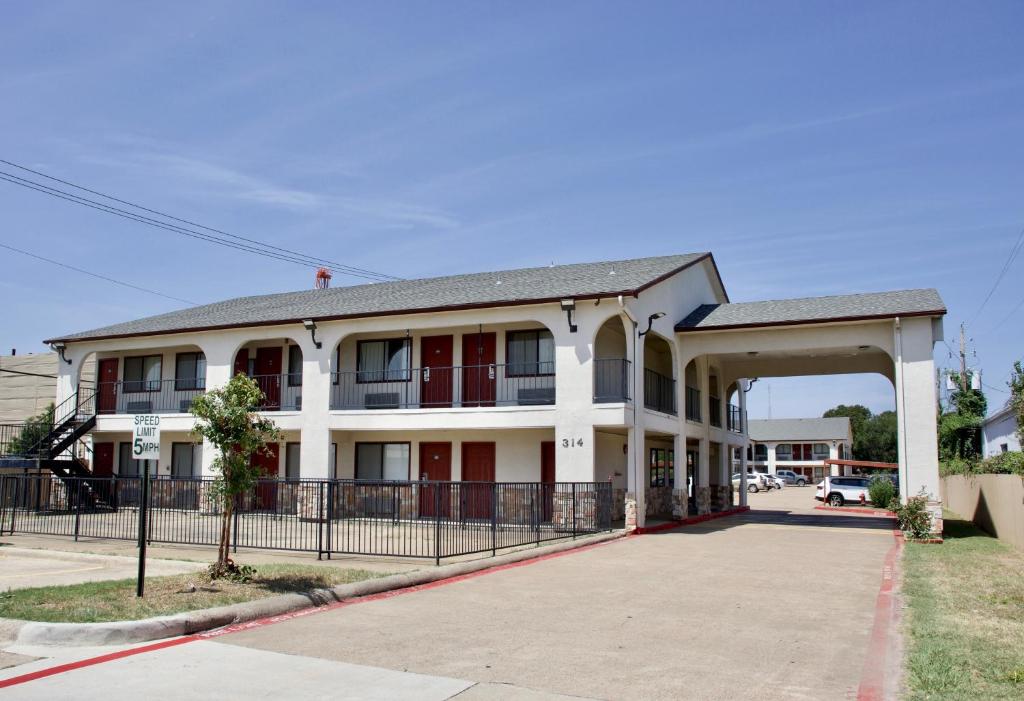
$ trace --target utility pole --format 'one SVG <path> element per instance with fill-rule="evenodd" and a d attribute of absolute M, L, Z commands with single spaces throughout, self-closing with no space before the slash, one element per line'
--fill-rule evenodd
<path fill-rule="evenodd" d="M 969 383 L 967 373 L 967 360 L 966 349 L 965 324 L 962 322 L 960 326 L 960 342 L 959 346 L 960 366 L 960 372 L 959 379 L 960 389 L 962 393 L 966 393 L 969 388 Z"/>

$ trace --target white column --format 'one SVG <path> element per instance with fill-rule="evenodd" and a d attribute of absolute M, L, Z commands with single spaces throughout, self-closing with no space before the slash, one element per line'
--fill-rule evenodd
<path fill-rule="evenodd" d="M 205 386 L 207 390 L 223 387 L 231 379 L 234 361 L 235 342 L 233 338 L 226 339 L 213 337 L 208 339 L 204 338 L 201 347 L 207 362 Z M 213 444 L 204 439 L 203 443 L 200 476 L 210 477 L 215 475 L 213 464 L 219 453 Z"/>
<path fill-rule="evenodd" d="M 595 453 L 593 425 L 591 418 L 593 403 L 593 376 L 594 368 L 590 343 L 594 332 L 581 323 L 576 333 L 571 333 L 563 316 L 562 322 L 552 329 L 555 345 L 555 415 L 556 479 L 561 482 L 589 482 L 594 480 Z"/>
<path fill-rule="evenodd" d="M 899 466 L 901 499 L 904 503 L 911 496 L 922 494 L 936 506 L 941 520 L 941 506 L 939 486 L 936 419 L 937 405 L 933 356 L 933 341 L 931 320 L 927 318 L 896 319 L 894 326 L 896 360 L 895 367 L 895 384 L 898 427 Z"/>
<path fill-rule="evenodd" d="M 740 471 L 739 498 L 739 505 L 743 507 L 748 506 L 747 479 L 747 448 L 749 441 L 745 439 L 741 448 Z M 739 410 L 742 431 L 742 435 L 746 437 L 747 433 L 746 404 L 745 379 L 741 379 L 737 381 Z"/>
<path fill-rule="evenodd" d="M 330 362 L 333 349 L 325 342 L 320 349 L 315 347 L 310 336 L 299 336 L 298 344 L 302 350 L 303 362 L 301 426 L 300 472 L 301 478 L 328 479 L 334 476 L 330 462 L 331 452 L 331 435 L 328 422 L 331 385 Z"/>
<path fill-rule="evenodd" d="M 776 443 L 766 444 L 767 462 L 766 469 L 768 473 L 773 475 L 777 473 L 776 454 Z"/>

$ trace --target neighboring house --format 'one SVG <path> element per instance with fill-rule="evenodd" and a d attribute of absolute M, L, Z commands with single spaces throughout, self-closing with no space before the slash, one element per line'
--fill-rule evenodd
<path fill-rule="evenodd" d="M 162 413 L 161 458 L 154 467 L 159 475 L 210 475 L 214 451 L 193 445 L 188 405 L 193 397 L 241 372 L 254 378 L 267 396 L 261 408 L 282 430 L 281 442 L 256 460 L 265 474 L 285 478 L 612 483 L 615 515 L 640 526 L 648 514 L 671 517 L 725 508 L 733 501 L 728 456 L 745 447 L 743 378 L 801 374 L 884 373 L 897 387 L 899 421 L 914 489 L 938 495 L 932 352 L 942 333 L 943 303 L 934 289 L 731 304 L 711 253 L 699 253 L 620 261 L 554 266 L 238 298 L 50 339 L 72 364 L 60 363 L 56 400 L 96 408 L 89 424 L 94 450 L 93 474 L 137 474 L 138 466 L 129 453 L 134 413 Z M 97 390 L 79 388 L 82 364 L 94 358 L 97 364 Z"/>
<path fill-rule="evenodd" d="M 749 420 L 748 432 L 751 444 L 748 450 L 748 459 L 752 461 L 755 469 L 773 474 L 779 469 L 789 469 L 812 480 L 822 479 L 826 472 L 825 459 L 850 459 L 853 441 L 851 423 L 848 417 L 822 418 Z M 834 475 L 840 474 L 838 466 L 832 466 L 830 473 Z"/>
<path fill-rule="evenodd" d="M 1010 451 L 1021 451 L 1020 437 L 1016 420 L 1016 416 L 1010 407 L 1006 406 L 985 419 L 983 427 L 984 456 L 991 456 Z"/>
<path fill-rule="evenodd" d="M 42 353 L 16 354 L 0 356 L 0 423 L 11 424 L 20 423 L 43 412 L 54 401 L 57 386 L 58 358 L 56 353 Z M 94 363 L 90 362 L 87 367 L 83 368 L 82 381 L 88 383 L 93 382 L 93 371 Z"/>

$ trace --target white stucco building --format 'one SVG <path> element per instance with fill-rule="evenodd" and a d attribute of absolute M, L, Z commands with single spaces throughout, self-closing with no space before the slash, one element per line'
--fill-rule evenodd
<path fill-rule="evenodd" d="M 673 517 L 723 508 L 732 502 L 729 456 L 746 446 L 744 378 L 877 371 L 893 381 L 900 427 L 901 483 L 938 497 L 932 348 L 941 335 L 942 302 L 934 289 L 731 304 L 711 253 L 698 254 L 526 269 L 295 292 L 235 299 L 49 339 L 68 361 L 59 363 L 58 404 L 76 395 L 84 362 L 95 359 L 97 376 L 92 470 L 97 474 L 134 472 L 138 467 L 127 456 L 133 413 L 162 413 L 161 475 L 208 475 L 213 451 L 191 444 L 188 404 L 196 394 L 225 383 L 236 372 L 253 376 L 268 396 L 261 410 L 274 419 L 284 436 L 274 455 L 261 461 L 265 473 L 285 478 L 612 482 L 619 517 L 642 525 L 648 516 Z"/>
<path fill-rule="evenodd" d="M 779 469 L 788 469 L 811 480 L 819 480 L 827 474 L 838 475 L 840 467 L 834 466 L 827 471 L 824 461 L 828 459 L 838 460 L 851 458 L 853 439 L 850 419 L 846 417 L 823 418 L 770 419 L 752 420 L 748 421 L 748 433 L 750 440 L 748 458 L 757 470 L 774 474 Z"/>
<path fill-rule="evenodd" d="M 1021 451 L 1020 437 L 1015 415 L 1010 407 L 1006 406 L 985 419 L 983 426 L 983 439 L 984 455 L 987 457 L 1010 451 Z"/>

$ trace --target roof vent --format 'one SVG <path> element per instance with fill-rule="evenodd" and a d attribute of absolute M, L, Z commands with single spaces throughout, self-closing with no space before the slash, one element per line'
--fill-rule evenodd
<path fill-rule="evenodd" d="M 614 268 L 610 270 L 609 275 L 613 276 L 616 275 Z"/>
<path fill-rule="evenodd" d="M 315 289 L 328 289 L 332 278 L 330 271 L 326 267 L 322 267 L 317 270 L 315 277 Z"/>

